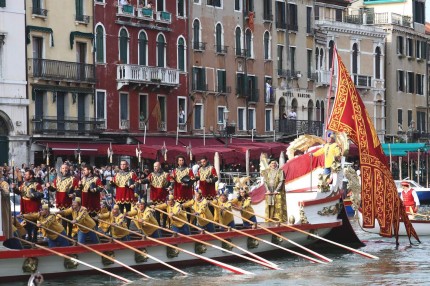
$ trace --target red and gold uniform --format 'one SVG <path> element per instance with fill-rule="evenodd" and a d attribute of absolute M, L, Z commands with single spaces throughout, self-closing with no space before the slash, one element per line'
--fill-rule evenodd
<path fill-rule="evenodd" d="M 149 183 L 150 187 L 150 199 L 152 202 L 159 203 L 163 203 L 168 194 L 167 188 L 170 180 L 169 175 L 168 173 L 161 171 L 159 172 L 153 172 L 149 174 L 145 181 Z"/>
<path fill-rule="evenodd" d="M 217 194 L 215 184 L 218 179 L 218 177 L 215 169 L 213 166 L 207 165 L 209 166 L 204 166 L 200 167 L 198 171 L 199 183 L 199 189 L 201 190 L 203 198 L 210 199 L 210 200 L 215 198 Z"/>
<path fill-rule="evenodd" d="M 87 209 L 89 213 L 98 212 L 100 211 L 100 189 L 104 187 L 103 186 L 102 181 L 97 177 L 91 176 L 87 176 L 82 179 L 82 193 L 81 197 L 82 201 L 82 206 L 86 208 L 88 208 Z"/>
<path fill-rule="evenodd" d="M 55 178 L 53 184 L 53 188 L 56 189 L 56 207 L 61 210 L 62 210 L 66 209 L 70 207 L 72 203 L 72 199 L 69 195 L 71 194 L 69 193 L 75 192 L 79 187 L 79 183 L 78 179 L 71 175 L 60 177 Z"/>
<path fill-rule="evenodd" d="M 419 200 L 414 189 L 413 188 L 409 188 L 405 191 L 404 189 L 401 193 L 401 198 L 403 201 L 404 206 L 407 213 L 414 213 L 418 211 L 418 207 L 420 204 Z M 412 211 L 411 209 L 412 207 Z"/>
<path fill-rule="evenodd" d="M 186 176 L 189 176 L 190 180 L 195 180 L 194 175 L 192 169 L 191 169 L 187 167 L 178 167 L 173 170 L 173 173 L 170 179 L 170 182 L 173 183 L 174 196 L 174 200 L 180 202 L 184 202 L 192 199 L 193 197 L 193 189 L 192 185 L 182 183 L 182 179 Z"/>
<path fill-rule="evenodd" d="M 34 180 L 26 182 L 24 182 L 19 188 L 19 193 L 21 197 L 21 213 L 24 214 L 39 212 L 39 211 L 41 207 L 41 199 L 43 196 L 43 189 L 41 185 L 37 182 Z M 36 196 L 38 195 L 33 192 L 38 192 L 40 196 L 40 197 Z"/>
<path fill-rule="evenodd" d="M 134 172 L 121 170 L 114 176 L 113 181 L 116 186 L 116 203 L 119 204 L 129 204 L 137 201 L 137 198 L 134 193 L 134 190 L 128 187 L 130 180 L 132 180 L 134 185 L 137 179 L 137 175 Z"/>

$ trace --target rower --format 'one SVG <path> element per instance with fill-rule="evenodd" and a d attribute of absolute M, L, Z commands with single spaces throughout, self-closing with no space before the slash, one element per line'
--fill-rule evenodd
<path fill-rule="evenodd" d="M 243 226 L 245 227 L 255 227 L 257 223 L 256 217 L 255 217 L 253 208 L 252 208 L 251 204 L 252 202 L 248 192 L 248 186 L 244 186 L 239 189 L 239 194 L 237 198 L 234 198 L 231 202 L 234 209 L 240 210 L 242 218 L 248 219 L 243 221 Z M 247 220 L 254 222 L 254 225 L 252 226 L 251 225 Z"/>
<path fill-rule="evenodd" d="M 97 235 L 93 231 L 89 231 L 87 228 L 95 230 L 96 224 L 89 214 L 87 208 L 81 206 L 81 198 L 76 197 L 72 203 L 72 205 L 70 208 L 57 212 L 61 215 L 66 217 L 71 215 L 73 219 L 72 222 L 73 224 L 78 223 L 78 242 L 84 244 L 88 238 L 90 242 L 95 244 L 99 243 L 99 239 Z M 79 226 L 81 225 L 86 227 L 86 228 Z"/>
<path fill-rule="evenodd" d="M 159 226 L 159 225 L 154 215 L 155 210 L 148 207 L 146 202 L 144 199 L 140 199 L 134 208 L 130 211 L 126 213 L 126 216 L 136 217 L 135 223 L 137 228 L 144 234 L 153 238 L 161 238 L 161 233 L 160 229 L 154 226 L 148 225 L 144 223 L 147 222 L 153 225 Z"/>
<path fill-rule="evenodd" d="M 191 234 L 189 226 L 183 222 L 173 219 L 176 217 L 182 220 L 183 221 L 187 221 L 187 216 L 185 212 L 183 211 L 182 206 L 179 202 L 175 201 L 173 195 L 168 195 L 165 203 L 154 206 L 155 210 L 159 209 L 160 210 L 165 210 L 168 214 L 170 221 L 171 229 L 176 232 L 179 233 L 186 235 L 190 235 Z"/>
<path fill-rule="evenodd" d="M 107 222 L 112 225 L 111 226 L 111 234 L 112 238 L 122 241 L 128 241 L 130 240 L 129 231 L 124 229 L 128 229 L 127 224 L 127 222 L 125 216 L 120 211 L 120 207 L 117 203 L 113 207 L 111 212 L 105 213 L 95 217 L 96 220 L 101 220 Z M 117 225 L 121 227 L 121 228 L 116 227 L 113 225 Z"/>
<path fill-rule="evenodd" d="M 418 209 L 420 205 L 420 202 L 416 192 L 413 188 L 410 187 L 410 183 L 407 181 L 402 181 L 401 183 L 402 189 L 401 196 L 400 196 L 403 202 L 405 209 L 406 212 L 411 214 L 419 212 L 418 211 Z"/>
<path fill-rule="evenodd" d="M 218 198 L 213 200 L 212 203 L 215 207 L 215 218 L 214 220 L 222 224 L 227 227 L 221 229 L 226 231 L 229 228 L 235 228 L 234 215 L 231 213 L 232 209 L 232 205 L 230 201 L 228 201 L 228 193 L 229 193 L 227 188 L 223 187 L 218 190 Z"/>
<path fill-rule="evenodd" d="M 208 201 L 203 197 L 200 189 L 196 187 L 194 194 L 194 198 L 182 204 L 184 208 L 190 207 L 194 210 L 194 214 L 197 218 L 197 222 L 198 226 L 209 232 L 215 232 L 215 228 L 212 222 L 214 219 L 213 215 L 210 211 Z"/>

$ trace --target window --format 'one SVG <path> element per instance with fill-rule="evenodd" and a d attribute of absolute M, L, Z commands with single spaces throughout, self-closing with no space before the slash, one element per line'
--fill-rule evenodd
<path fill-rule="evenodd" d="M 272 110 L 270 109 L 266 109 L 265 112 L 265 130 L 266 132 L 271 131 L 273 130 L 272 126 L 273 126 L 272 114 Z"/>
<path fill-rule="evenodd" d="M 194 49 L 200 50 L 200 23 L 198 19 L 195 19 L 193 23 L 193 35 Z"/>
<path fill-rule="evenodd" d="M 415 91 L 414 87 L 414 83 L 415 79 L 414 74 L 413 72 L 407 72 L 407 92 L 410 93 L 414 93 Z"/>
<path fill-rule="evenodd" d="M 271 55 L 270 54 L 270 50 L 271 44 L 270 35 L 268 31 L 265 31 L 264 36 L 264 59 L 266 60 L 270 59 Z"/>
<path fill-rule="evenodd" d="M 43 9 L 43 5 L 42 0 L 32 0 L 32 14 L 37 15 L 43 16 L 47 16 L 47 10 Z M 2 7 L 1 4 L 0 7 Z M 5 2 L 4 0 L 3 2 Z"/>
<path fill-rule="evenodd" d="M 119 41 L 120 59 L 121 63 L 126 64 L 128 64 L 128 56 L 129 50 L 128 52 L 129 46 L 128 48 L 129 43 L 129 39 L 127 30 L 123 28 L 123 29 L 120 30 L 120 37 Z"/>
<path fill-rule="evenodd" d="M 96 44 L 95 42 L 96 48 L 96 62 L 99 63 L 105 63 L 105 34 L 104 29 L 102 25 L 97 25 L 96 30 L 96 40 L 95 38 Z"/>
<path fill-rule="evenodd" d="M 256 123 L 255 113 L 255 109 L 253 108 L 249 108 L 248 111 L 248 130 L 251 130 L 256 128 L 255 125 L 256 127 L 255 121 Z"/>
<path fill-rule="evenodd" d="M 275 3 L 276 7 L 275 5 L 276 24 L 276 28 L 279 29 L 286 29 L 286 6 L 285 2 L 281 2 L 277 1 Z"/>
<path fill-rule="evenodd" d="M 216 51 L 217 53 L 221 53 L 224 50 L 223 45 L 223 34 L 222 27 L 220 23 L 219 22 L 216 26 L 216 40 L 215 38 L 216 46 Z"/>
<path fill-rule="evenodd" d="M 222 7 L 222 0 L 207 0 L 207 5 L 210 6 L 218 7 Z"/>
<path fill-rule="evenodd" d="M 146 123 L 148 119 L 148 95 L 146 94 L 140 94 L 139 97 L 139 129 L 144 128 L 144 126 Z"/>
<path fill-rule="evenodd" d="M 161 122 L 159 122 L 159 124 L 158 129 L 162 131 L 166 131 L 166 124 L 167 120 L 166 115 L 166 98 L 163 96 L 158 96 L 158 100 L 160 105 L 160 118 Z"/>
<path fill-rule="evenodd" d="M 186 104 L 186 98 L 184 97 L 178 97 L 178 121 L 180 129 L 183 129 L 181 130 L 185 131 L 185 123 L 187 123 L 187 118 L 186 113 L 187 115 Z"/>
<path fill-rule="evenodd" d="M 4 43 L 0 40 L 0 80 L 3 76 L 3 47 Z"/>
<path fill-rule="evenodd" d="M 128 96 L 128 94 L 126 93 L 120 93 L 120 127 L 121 129 L 125 129 L 129 128 L 129 121 L 128 123 L 129 117 Z"/>
<path fill-rule="evenodd" d="M 312 50 L 308 49 L 307 52 L 307 74 L 309 79 L 313 78 L 312 77 Z"/>
<path fill-rule="evenodd" d="M 307 26 L 306 27 L 306 31 L 308 34 L 312 33 L 312 7 L 306 7 L 307 15 L 306 22 Z"/>
<path fill-rule="evenodd" d="M 413 20 L 418 23 L 425 24 L 425 12 L 426 8 L 425 6 L 425 2 L 418 1 L 414 0 L 416 1 L 413 1 L 414 6 L 413 7 Z"/>
<path fill-rule="evenodd" d="M 258 79 L 256 76 L 250 75 L 244 78 L 247 79 L 248 83 L 246 88 L 245 93 L 248 97 L 248 101 L 254 102 L 258 102 L 259 100 L 258 83 Z"/>
<path fill-rule="evenodd" d="M 324 69 L 324 64 L 323 66 L 324 62 L 324 51 L 321 47 L 320 52 L 320 69 Z"/>
<path fill-rule="evenodd" d="M 409 38 L 408 37 L 406 42 L 407 56 L 409 57 L 413 57 L 413 39 Z"/>
<path fill-rule="evenodd" d="M 157 38 L 157 67 L 165 67 L 166 65 L 165 59 L 166 53 L 166 43 L 165 38 L 163 34 L 159 34 Z"/>
<path fill-rule="evenodd" d="M 221 93 L 225 93 L 227 92 L 226 81 L 226 71 L 224 70 L 217 70 L 217 92 Z"/>
<path fill-rule="evenodd" d="M 283 50 L 284 46 L 280 45 L 278 45 L 277 48 L 277 62 L 278 70 L 278 74 L 280 74 L 280 73 L 283 69 Z"/>
<path fill-rule="evenodd" d="M 177 12 L 179 17 L 185 17 L 185 5 L 184 0 L 177 0 Z"/>
<path fill-rule="evenodd" d="M 254 0 L 244 0 L 244 10 L 246 13 L 244 14 L 247 14 L 247 12 L 252 11 L 252 12 L 255 11 L 254 8 Z"/>
<path fill-rule="evenodd" d="M 400 55 L 404 55 L 404 40 L 402 36 L 397 36 L 397 54 Z"/>
<path fill-rule="evenodd" d="M 291 71 L 293 74 L 296 70 L 296 47 L 290 47 L 290 57 Z"/>
<path fill-rule="evenodd" d="M 402 70 L 398 70 L 397 73 L 397 88 L 398 86 L 397 90 L 399 91 L 403 91 L 404 93 L 405 89 L 404 76 L 404 71 Z"/>
<path fill-rule="evenodd" d="M 419 59 L 425 59 L 426 51 L 426 46 L 425 41 L 421 41 L 417 40 L 416 43 L 416 58 Z"/>
<path fill-rule="evenodd" d="M 421 111 L 417 111 L 417 130 L 420 132 L 426 132 L 426 126 L 425 121 L 426 123 L 425 117 L 426 119 L 426 113 Z"/>
<path fill-rule="evenodd" d="M 165 11 L 165 7 L 164 9 L 165 5 L 164 0 L 157 0 L 156 3 L 156 11 Z"/>
<path fill-rule="evenodd" d="M 408 115 L 408 127 L 410 128 L 412 124 L 413 119 L 412 116 L 412 110 L 408 110 L 407 117 Z"/>
<path fill-rule="evenodd" d="M 146 33 L 142 31 L 142 32 L 139 33 L 138 45 L 139 65 L 143 65 L 145 66 L 147 65 L 148 43 Z"/>
<path fill-rule="evenodd" d="M 337 22 L 342 22 L 342 9 L 336 9 L 335 12 L 335 18 Z"/>
<path fill-rule="evenodd" d="M 242 0 L 235 0 L 234 10 L 237 11 L 241 11 L 241 4 Z"/>
<path fill-rule="evenodd" d="M 194 108 L 194 129 L 202 129 L 203 123 L 203 109 L 201 104 L 196 104 Z"/>
<path fill-rule="evenodd" d="M 5 6 L 6 8 L 6 0 L 0 0 L 0 7 L 4 8 Z"/>
<path fill-rule="evenodd" d="M 354 74 L 358 74 L 358 51 L 359 53 L 358 44 L 356 43 L 354 43 L 352 49 L 352 73 Z"/>
<path fill-rule="evenodd" d="M 297 5 L 295 4 L 288 4 L 289 13 L 288 22 L 288 29 L 291 31 L 298 31 L 298 20 L 297 9 Z"/>
<path fill-rule="evenodd" d="M 241 73 L 237 73 L 236 76 L 236 92 L 237 96 L 245 96 L 246 94 L 246 78 L 245 74 Z"/>
<path fill-rule="evenodd" d="M 96 104 L 95 108 L 96 108 L 95 112 L 96 114 L 96 118 L 99 119 L 105 119 L 106 121 L 106 91 L 102 91 L 98 90 L 96 92 L 96 98 L 95 100 Z"/>
<path fill-rule="evenodd" d="M 272 0 L 264 0 L 263 3 L 263 19 L 267 21 L 271 21 L 273 20 L 272 9 Z"/>
<path fill-rule="evenodd" d="M 381 77 L 381 51 L 380 47 L 376 47 L 375 52 L 375 77 L 376 79 L 380 79 Z"/>
<path fill-rule="evenodd" d="M 241 37 L 241 31 L 240 27 L 236 27 L 235 34 L 235 39 L 236 55 L 240 56 L 241 54 L 242 56 L 242 50 Z"/>
<path fill-rule="evenodd" d="M 331 70 L 333 66 L 333 61 L 334 45 L 334 41 L 331 40 L 329 43 L 329 69 Z"/>
<path fill-rule="evenodd" d="M 194 3 L 197 4 L 201 4 L 201 0 L 194 0 Z"/>
<path fill-rule="evenodd" d="M 219 124 L 223 124 L 225 120 L 224 119 L 224 114 L 225 106 L 218 106 L 217 111 L 217 119 L 218 117 L 217 122 Z"/>
<path fill-rule="evenodd" d="M 246 120 L 245 115 L 245 109 L 243 108 L 238 108 L 238 115 L 237 122 L 238 122 L 237 126 L 238 130 L 242 131 L 246 130 L 246 126 L 245 121 Z"/>
<path fill-rule="evenodd" d="M 76 12 L 76 21 L 82 21 L 82 23 L 85 19 L 84 14 L 84 5 L 83 0 L 75 0 Z"/>
<path fill-rule="evenodd" d="M 193 67 L 193 68 L 192 89 L 195 91 L 205 91 L 207 90 L 206 85 L 206 79 L 205 68 L 197 67 Z"/>
<path fill-rule="evenodd" d="M 403 117 L 402 119 L 403 114 L 402 116 L 403 111 L 402 109 L 398 109 L 398 113 L 397 117 L 398 117 L 397 119 L 399 128 L 402 127 L 403 123 Z"/>
<path fill-rule="evenodd" d="M 180 37 L 178 40 L 178 47 L 177 45 L 178 51 L 178 56 L 177 54 L 178 62 L 178 70 L 183 71 L 187 70 L 186 69 L 185 66 L 186 60 L 185 45 L 185 41 L 183 37 Z"/>
<path fill-rule="evenodd" d="M 416 94 L 420 95 L 424 95 L 424 75 L 418 74 L 416 74 Z"/>
<path fill-rule="evenodd" d="M 245 36 L 246 44 L 246 48 L 245 46 L 246 51 L 246 55 L 248 58 L 252 58 L 254 57 L 253 50 L 253 37 L 252 33 L 250 29 L 247 29 L 246 32 Z"/>
<path fill-rule="evenodd" d="M 315 5 L 314 14 L 314 20 L 320 20 L 320 7 L 316 6 Z"/>

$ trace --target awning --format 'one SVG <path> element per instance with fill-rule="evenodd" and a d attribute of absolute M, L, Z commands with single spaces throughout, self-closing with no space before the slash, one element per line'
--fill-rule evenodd
<path fill-rule="evenodd" d="M 61 142 L 50 142 L 44 141 L 42 142 L 36 142 L 36 144 L 40 145 L 46 148 L 47 144 L 50 149 L 51 149 L 53 154 L 57 156 L 62 155 L 74 155 L 76 150 L 79 148 L 81 152 L 81 155 L 107 155 L 107 148 L 109 148 L 109 143 L 95 143 Z"/>
<path fill-rule="evenodd" d="M 428 147 L 425 143 L 385 143 L 381 145 L 386 156 L 406 156 L 408 152 L 416 152 L 420 151 L 423 152 L 427 152 L 429 148 Z"/>

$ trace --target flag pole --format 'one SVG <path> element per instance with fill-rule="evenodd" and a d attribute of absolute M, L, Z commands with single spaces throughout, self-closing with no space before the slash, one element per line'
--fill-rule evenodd
<path fill-rule="evenodd" d="M 337 59 L 337 52 L 336 45 L 333 45 L 332 63 L 330 76 L 329 87 L 327 94 L 327 110 L 326 119 L 327 121 L 325 125 L 325 131 L 327 131 L 329 115 L 330 113 L 330 102 L 332 91 L 332 82 L 334 73 L 335 59 L 335 55 Z M 323 136 L 323 138 L 326 132 L 324 132 Z"/>
<path fill-rule="evenodd" d="M 143 143 L 145 146 L 146 142 L 146 136 L 147 126 L 145 121 L 144 130 L 144 139 Z"/>
<path fill-rule="evenodd" d="M 177 126 L 176 135 L 176 145 L 178 145 L 178 141 L 179 131 L 179 126 Z"/>

